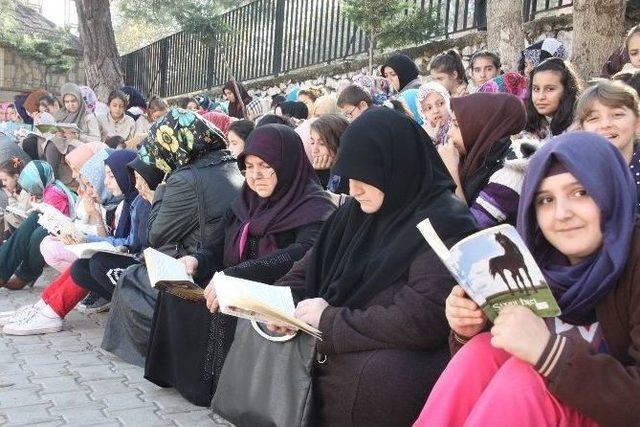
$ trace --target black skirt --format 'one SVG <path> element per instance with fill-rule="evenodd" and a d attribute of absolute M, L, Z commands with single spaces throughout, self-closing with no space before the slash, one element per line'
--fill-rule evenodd
<path fill-rule="evenodd" d="M 224 361 L 232 343 L 237 319 L 220 313 L 211 314 L 203 302 L 191 302 L 161 291 L 155 307 L 145 367 L 145 378 L 161 387 L 174 387 L 190 402 L 199 406 L 209 406 L 217 385 Z"/>

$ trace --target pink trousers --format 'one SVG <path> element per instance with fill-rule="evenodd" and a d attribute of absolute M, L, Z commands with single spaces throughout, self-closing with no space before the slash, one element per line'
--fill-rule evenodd
<path fill-rule="evenodd" d="M 70 267 L 63 271 L 58 277 L 45 288 L 41 296 L 42 300 L 46 303 L 63 319 L 89 292 L 76 284 L 71 277 L 71 269 Z"/>
<path fill-rule="evenodd" d="M 46 236 L 42 241 L 40 245 L 40 250 L 45 262 L 56 270 L 61 273 L 71 266 L 71 265 L 77 258 L 72 252 L 66 249 L 64 244 L 54 237 L 50 236 Z"/>
<path fill-rule="evenodd" d="M 574 409 L 556 399 L 548 390 L 542 376 L 530 365 L 491 345 L 489 333 L 483 333 L 476 336 L 461 349 L 452 359 L 434 387 L 421 413 L 414 426 L 427 427 L 460 427 L 464 426 L 523 427 L 557 426 L 562 427 L 597 427 L 597 423 L 579 413 Z"/>

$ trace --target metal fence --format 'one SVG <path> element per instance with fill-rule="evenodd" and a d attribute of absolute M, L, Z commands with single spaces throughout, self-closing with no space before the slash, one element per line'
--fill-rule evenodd
<path fill-rule="evenodd" d="M 573 3 L 572 0 L 524 0 L 524 8 L 523 13 L 524 21 L 527 22 L 534 20 L 536 16 L 537 12 L 559 9 L 562 8 L 572 6 Z"/>
<path fill-rule="evenodd" d="M 304 67 L 343 59 L 367 51 L 368 43 L 363 32 L 345 17 L 340 0 L 254 0 L 222 15 L 220 19 L 233 30 L 217 37 L 217 42 L 210 46 L 202 43 L 197 35 L 180 32 L 170 36 L 122 57 L 122 62 L 126 84 L 138 87 L 144 94 L 157 94 L 164 97 L 197 91 L 221 85 L 230 78 L 229 69 L 240 82 L 273 75 Z M 420 8 L 431 8 L 440 23 L 440 32 L 433 37 L 449 37 L 454 34 L 476 28 L 476 22 L 483 14 L 482 7 L 475 8 L 485 0 L 406 0 Z M 525 17 L 534 16 L 536 12 L 561 6 L 567 0 L 525 0 Z"/>

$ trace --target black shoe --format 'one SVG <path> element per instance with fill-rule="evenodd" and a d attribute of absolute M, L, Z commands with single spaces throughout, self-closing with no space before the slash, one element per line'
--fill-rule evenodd
<path fill-rule="evenodd" d="M 81 311 L 86 314 L 91 314 L 103 312 L 108 311 L 110 307 L 111 302 L 108 300 L 99 296 L 98 296 L 96 300 L 91 304 L 83 306 L 85 307 Z"/>
<path fill-rule="evenodd" d="M 93 292 L 90 292 L 78 305 L 77 307 L 78 311 L 84 312 L 87 306 L 93 305 L 96 301 L 100 298 L 99 295 Z"/>

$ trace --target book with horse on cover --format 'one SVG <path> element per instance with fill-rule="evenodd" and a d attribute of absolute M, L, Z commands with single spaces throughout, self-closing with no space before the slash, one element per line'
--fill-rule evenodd
<path fill-rule="evenodd" d="M 416 226 L 429 244 L 470 298 L 477 303 L 491 322 L 496 318 L 501 308 L 511 305 L 524 305 L 541 317 L 557 317 L 560 313 L 560 309 L 539 267 L 515 228 L 511 225 L 505 224 L 482 230 L 463 239 L 448 249 L 437 234 L 429 220 L 425 219 Z"/>

